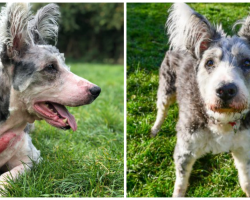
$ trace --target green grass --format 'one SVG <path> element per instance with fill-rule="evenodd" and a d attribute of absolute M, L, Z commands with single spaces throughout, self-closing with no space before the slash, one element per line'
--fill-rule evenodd
<path fill-rule="evenodd" d="M 15 182 L 11 181 L 11 186 L 7 194 L 8 197 L 124 197 L 124 132 L 123 128 L 124 114 L 124 68 L 121 66 L 115 66 L 75 63 L 68 63 L 74 73 L 85 78 L 101 87 L 102 91 L 100 95 L 92 104 L 75 108 L 69 108 L 69 110 L 75 117 L 77 122 L 78 128 L 77 132 L 59 130 L 49 125 L 43 121 L 35 123 L 36 127 L 35 131 L 31 134 L 32 140 L 37 149 L 41 150 L 42 162 L 34 167 L 30 172 L 24 175 Z"/>
<path fill-rule="evenodd" d="M 178 105 L 171 106 L 168 116 L 156 138 L 149 138 L 149 133 L 156 117 L 156 97 L 158 85 L 158 71 L 161 63 L 168 48 L 168 42 L 164 28 L 168 13 L 166 12 L 172 4 L 162 3 L 128 3 L 127 6 L 127 193 L 128 197 L 168 197 L 172 196 L 175 178 L 175 172 L 173 158 L 173 153 L 176 140 L 176 135 L 175 126 L 178 119 Z M 235 168 L 231 154 L 225 153 L 217 155 L 208 155 L 198 160 L 195 164 L 190 179 L 190 184 L 186 196 L 191 197 L 244 197 L 245 195 L 241 189 L 238 180 L 237 170 Z M 245 17 L 250 10 L 250 4 L 238 3 L 214 4 L 194 3 L 190 6 L 208 18 L 211 22 L 222 23 L 223 28 L 227 33 L 232 34 L 231 28 L 234 22 Z"/>

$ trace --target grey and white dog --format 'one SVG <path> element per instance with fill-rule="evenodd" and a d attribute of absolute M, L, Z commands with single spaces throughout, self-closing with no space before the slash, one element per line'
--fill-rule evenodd
<path fill-rule="evenodd" d="M 152 136 L 156 136 L 167 114 L 167 110 L 171 104 L 177 100 L 179 107 L 179 117 L 176 129 L 177 131 L 177 142 L 174 153 L 174 158 L 176 170 L 176 179 L 173 196 L 178 197 L 184 196 L 188 185 L 188 181 L 193 165 L 197 159 L 207 153 L 211 152 L 214 154 L 231 151 L 239 174 L 239 179 L 242 189 L 249 198 L 250 194 L 250 16 L 235 24 L 242 24 L 237 35 L 231 37 L 226 35 L 223 31 L 221 26 L 213 27 L 206 18 L 193 10 L 186 4 L 182 3 L 180 4 L 174 4 L 170 10 L 170 14 L 166 24 L 167 25 L 170 44 L 170 50 L 166 54 L 161 66 L 160 71 L 159 85 L 157 97 L 157 119 L 151 131 Z"/>
<path fill-rule="evenodd" d="M 32 167 L 33 162 L 39 162 L 40 158 L 40 152 L 34 147 L 28 134 L 29 127 L 26 123 L 33 123 L 34 121 L 43 119 L 50 124 L 58 128 L 67 129 L 73 128 L 74 132 L 77 128 L 75 119 L 68 111 L 65 106 L 78 106 L 91 103 L 99 94 L 101 89 L 92 83 L 70 72 L 69 68 L 65 63 L 64 55 L 60 53 L 56 47 L 48 44 L 48 41 L 57 40 L 58 28 L 58 19 L 60 14 L 58 6 L 54 4 L 47 5 L 39 10 L 35 16 L 32 16 L 29 3 L 11 3 L 3 7 L 0 14 L 0 51 L 1 55 L 0 70 L 0 167 L 7 165 L 8 171 L 0 176 L 1 189 L 3 184 L 7 184 L 6 179 L 8 177 L 15 179 L 27 169 Z"/>

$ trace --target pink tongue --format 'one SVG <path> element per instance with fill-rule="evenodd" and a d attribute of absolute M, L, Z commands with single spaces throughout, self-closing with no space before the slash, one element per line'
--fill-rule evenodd
<path fill-rule="evenodd" d="M 67 118 L 68 123 L 74 132 L 75 131 L 77 130 L 77 126 L 74 116 L 70 114 L 66 108 L 62 105 L 54 103 L 51 103 L 57 111 L 63 118 Z"/>

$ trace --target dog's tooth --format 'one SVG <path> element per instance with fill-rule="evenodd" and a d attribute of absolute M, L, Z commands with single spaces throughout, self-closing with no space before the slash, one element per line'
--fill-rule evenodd
<path fill-rule="evenodd" d="M 55 113 L 53 109 L 51 109 L 49 110 L 53 112 L 53 114 L 58 114 L 56 113 Z"/>
<path fill-rule="evenodd" d="M 67 122 L 67 118 L 62 121 L 66 124 Z"/>

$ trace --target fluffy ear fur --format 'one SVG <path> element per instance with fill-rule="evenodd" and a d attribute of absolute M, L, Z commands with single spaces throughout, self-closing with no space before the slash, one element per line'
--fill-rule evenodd
<path fill-rule="evenodd" d="M 29 21 L 28 25 L 28 29 L 31 40 L 33 44 L 45 44 L 50 40 L 52 39 L 56 42 L 57 37 L 58 33 L 58 22 L 57 22 L 60 15 L 59 9 L 57 5 L 55 4 L 48 4 L 39 10 L 32 20 Z"/>
<path fill-rule="evenodd" d="M 7 55 L 10 59 L 13 58 L 20 53 L 23 48 L 25 47 L 28 42 L 27 28 L 27 24 L 30 18 L 30 5 L 27 3 L 8 3 L 7 6 L 2 8 L 0 15 L 0 31 L 1 29 L 0 35 L 1 49 L 5 48 Z"/>
<path fill-rule="evenodd" d="M 171 7 L 169 17 L 166 24 L 168 31 L 170 46 L 171 49 L 187 50 L 191 51 L 195 56 L 199 58 L 202 53 L 207 49 L 212 41 L 222 36 L 216 31 L 216 30 L 208 21 L 207 19 L 198 13 L 193 10 L 187 5 L 184 3 L 176 3 Z M 218 29 L 222 29 L 219 26 Z"/>
<path fill-rule="evenodd" d="M 250 14 L 248 17 L 242 20 L 237 21 L 234 25 L 233 28 L 236 28 L 234 27 L 240 24 L 242 25 L 239 31 L 238 30 L 238 34 L 240 37 L 244 37 L 248 39 L 249 41 L 250 39 Z"/>

